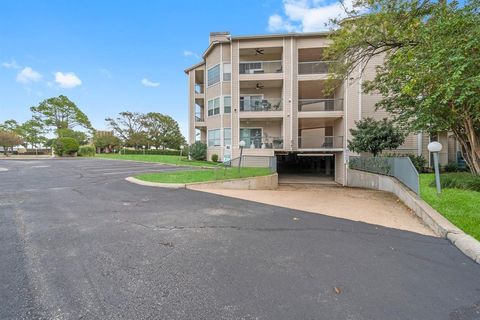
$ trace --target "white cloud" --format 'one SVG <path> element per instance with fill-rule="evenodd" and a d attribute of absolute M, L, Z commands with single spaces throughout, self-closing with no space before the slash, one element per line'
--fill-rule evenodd
<path fill-rule="evenodd" d="M 55 75 L 55 80 L 54 80 L 57 85 L 62 88 L 73 88 L 81 85 L 82 81 L 78 78 L 76 74 L 72 72 L 65 72 L 67 73 L 60 72 L 56 72 Z"/>
<path fill-rule="evenodd" d="M 146 87 L 157 87 L 161 84 L 160 83 L 151 81 L 146 78 L 143 78 L 141 81 L 142 85 L 144 85 Z"/>
<path fill-rule="evenodd" d="M 38 72 L 29 67 L 24 67 L 17 75 L 16 80 L 21 83 L 25 83 L 26 84 L 32 82 L 37 82 L 41 80 L 42 79 L 42 75 Z"/>
<path fill-rule="evenodd" d="M 194 57 L 198 59 L 200 59 L 200 56 L 196 53 L 192 51 L 188 50 L 184 50 L 183 53 L 184 56 L 187 57 Z"/>
<path fill-rule="evenodd" d="M 2 65 L 1 63 L 2 67 L 10 69 L 19 69 L 21 68 L 17 63 L 15 60 L 11 60 L 10 62 L 3 62 Z"/>
<path fill-rule="evenodd" d="M 344 7 L 351 9 L 353 0 L 344 0 L 342 5 L 341 1 L 328 2 L 324 0 L 283 0 L 283 16 L 276 14 L 270 16 L 268 23 L 268 30 L 272 32 L 284 31 L 291 32 L 299 31 L 304 32 L 311 32 L 328 30 L 327 25 L 330 19 L 335 18 L 344 17 L 346 16 Z"/>

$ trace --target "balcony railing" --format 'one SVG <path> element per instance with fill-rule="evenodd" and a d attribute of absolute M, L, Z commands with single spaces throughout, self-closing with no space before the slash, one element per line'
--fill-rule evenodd
<path fill-rule="evenodd" d="M 343 99 L 299 99 L 298 108 L 299 112 L 325 111 L 343 111 Z"/>
<path fill-rule="evenodd" d="M 203 122 L 204 120 L 204 116 L 202 112 L 196 112 L 195 115 L 195 121 L 199 122 Z"/>
<path fill-rule="evenodd" d="M 282 66 L 282 60 L 277 60 L 275 61 L 245 61 L 239 63 L 239 74 L 254 74 L 275 73 L 283 73 Z"/>
<path fill-rule="evenodd" d="M 275 111 L 279 111 L 283 110 L 282 99 L 252 99 L 248 100 L 240 100 L 240 112 L 262 112 Z"/>
<path fill-rule="evenodd" d="M 284 142 L 283 137 L 243 137 L 242 140 L 245 141 L 245 148 L 254 149 L 283 149 L 284 147 Z"/>
<path fill-rule="evenodd" d="M 298 149 L 334 149 L 343 148 L 343 136 L 310 136 L 306 137 L 298 137 Z"/>
<path fill-rule="evenodd" d="M 199 94 L 203 94 L 204 92 L 204 85 L 202 84 L 195 84 L 195 93 Z"/>
<path fill-rule="evenodd" d="M 302 75 L 303 74 L 324 74 L 329 73 L 329 68 L 333 61 L 314 61 L 310 62 L 299 62 L 298 67 L 298 73 Z"/>

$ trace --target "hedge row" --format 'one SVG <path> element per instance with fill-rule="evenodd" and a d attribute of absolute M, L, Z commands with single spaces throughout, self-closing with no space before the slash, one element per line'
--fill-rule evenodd
<path fill-rule="evenodd" d="M 137 150 L 123 149 L 125 150 L 121 150 L 121 154 L 125 154 L 130 155 L 138 154 L 143 155 L 143 154 L 154 155 L 180 155 L 180 151 L 178 150 Z M 186 154 L 185 149 L 183 153 L 184 155 Z"/>

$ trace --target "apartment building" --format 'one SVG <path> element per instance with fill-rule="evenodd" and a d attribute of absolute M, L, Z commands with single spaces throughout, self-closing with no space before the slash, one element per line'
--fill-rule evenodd
<path fill-rule="evenodd" d="M 376 72 L 374 66 L 380 63 L 379 59 L 371 61 L 363 73 L 353 74 L 348 80 L 340 81 L 332 93 L 326 96 L 324 89 L 328 77 L 329 63 L 323 56 L 323 51 L 329 45 L 328 32 L 279 34 L 244 36 L 232 36 L 227 32 L 212 32 L 209 44 L 203 55 L 203 61 L 186 69 L 189 83 L 189 144 L 199 140 L 208 144 L 208 159 L 215 153 L 224 161 L 240 156 L 239 141 L 245 141 L 244 155 L 276 156 L 279 173 L 298 173 L 331 178 L 342 185 L 346 179 L 347 157 L 353 154 L 347 150 L 347 140 L 351 138 L 349 129 L 354 128 L 357 120 L 367 117 L 382 118 L 387 117 L 386 112 L 375 110 L 375 104 L 381 97 L 377 95 L 367 95 L 361 90 L 362 82 L 372 78 Z M 440 157 L 443 165 L 456 158 L 457 145 L 445 132 L 433 137 L 421 134 L 410 135 L 396 152 L 424 155 L 429 159 L 427 145 L 431 139 L 438 139 L 445 147 Z"/>

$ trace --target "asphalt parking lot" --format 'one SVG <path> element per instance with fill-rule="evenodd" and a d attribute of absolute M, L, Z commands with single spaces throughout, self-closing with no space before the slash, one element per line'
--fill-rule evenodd
<path fill-rule="evenodd" d="M 124 178 L 135 173 L 184 169 L 177 167 L 122 161 L 91 159 L 43 160 L 0 160 L 0 183 L 0 319 L 389 319 L 480 319 L 480 267 L 443 239 L 315 214 L 188 190 L 178 190 L 144 187 L 125 182 Z"/>

